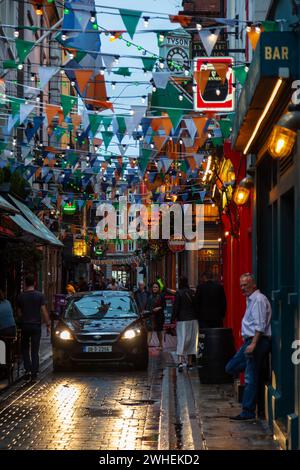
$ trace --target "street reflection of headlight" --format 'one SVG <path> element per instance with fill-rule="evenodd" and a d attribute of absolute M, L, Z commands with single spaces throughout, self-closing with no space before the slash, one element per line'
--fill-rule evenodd
<path fill-rule="evenodd" d="M 72 340 L 73 338 L 70 332 L 71 331 L 65 330 L 61 330 L 63 331 L 56 331 L 57 336 L 58 335 L 60 339 L 65 340 Z"/>
<path fill-rule="evenodd" d="M 122 336 L 123 339 L 132 339 L 139 335 L 141 332 L 141 330 L 139 329 L 127 329 Z"/>

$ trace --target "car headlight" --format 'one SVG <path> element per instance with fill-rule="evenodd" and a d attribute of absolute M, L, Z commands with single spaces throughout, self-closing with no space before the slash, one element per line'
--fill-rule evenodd
<path fill-rule="evenodd" d="M 125 331 L 122 336 L 123 339 L 132 339 L 139 335 L 140 335 L 141 331 L 140 329 L 129 329 Z"/>
<path fill-rule="evenodd" d="M 71 331 L 65 330 L 58 331 L 60 330 L 56 331 L 55 333 L 60 339 L 65 340 L 72 340 L 73 338 L 70 332 Z"/>

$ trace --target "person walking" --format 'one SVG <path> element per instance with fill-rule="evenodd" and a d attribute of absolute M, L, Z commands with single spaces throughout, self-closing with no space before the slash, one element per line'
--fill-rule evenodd
<path fill-rule="evenodd" d="M 190 371 L 193 366 L 193 356 L 197 355 L 198 343 L 198 323 L 194 306 L 194 293 L 189 287 L 188 281 L 186 277 L 182 277 L 179 282 L 179 288 L 175 296 L 175 300 L 173 309 L 172 322 L 176 320 L 177 345 L 178 367 L 180 373 L 183 369 L 186 355 L 188 359 L 187 367 Z"/>
<path fill-rule="evenodd" d="M 34 282 L 34 276 L 30 274 L 25 277 L 25 291 L 19 295 L 17 300 L 18 312 L 18 317 L 20 318 L 21 332 L 21 347 L 24 364 L 25 374 L 25 380 L 35 381 L 36 380 L 39 367 L 39 349 L 40 345 L 42 318 L 47 326 L 47 332 L 49 335 L 51 325 L 49 315 L 46 306 L 45 298 L 42 293 L 35 289 Z"/>
<path fill-rule="evenodd" d="M 145 283 L 142 281 L 138 283 L 138 288 L 134 295 L 134 297 L 136 301 L 139 313 L 141 314 L 146 308 L 148 300 L 149 294 L 147 290 L 146 291 Z"/>
<path fill-rule="evenodd" d="M 2 290 L 0 290 L 0 337 L 7 337 L 16 338 L 16 323 L 14 318 L 13 311 L 11 304 L 6 298 Z"/>
<path fill-rule="evenodd" d="M 242 321 L 241 332 L 244 342 L 242 346 L 230 361 L 226 365 L 226 372 L 231 375 L 236 376 L 241 372 L 245 371 L 245 385 L 242 404 L 242 411 L 239 415 L 231 417 L 230 419 L 237 420 L 255 419 L 258 391 L 258 385 L 262 370 L 264 361 L 271 349 L 271 320 L 272 312 L 270 303 L 266 296 L 257 289 L 255 278 L 251 273 L 245 273 L 240 278 L 240 286 L 243 294 L 246 298 L 246 310 Z"/>
<path fill-rule="evenodd" d="M 202 281 L 197 287 L 195 297 L 195 307 L 200 328 L 222 328 L 226 310 L 226 298 L 223 286 L 213 280 L 210 272 L 204 272 L 201 276 Z"/>
<path fill-rule="evenodd" d="M 159 343 L 159 349 L 163 349 L 163 332 L 164 318 L 165 300 L 164 296 L 160 293 L 160 285 L 155 281 L 152 285 L 152 289 L 146 305 L 146 310 L 150 311 L 150 316 L 146 319 L 146 324 L 148 332 L 148 346 L 150 346 L 151 341 L 153 332 L 156 332 Z"/>

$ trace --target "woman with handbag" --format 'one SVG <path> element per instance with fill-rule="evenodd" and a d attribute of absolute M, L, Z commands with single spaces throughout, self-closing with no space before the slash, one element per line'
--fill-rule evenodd
<path fill-rule="evenodd" d="M 148 346 L 150 346 L 153 331 L 155 331 L 157 335 L 159 343 L 159 349 L 163 349 L 163 332 L 164 318 L 165 300 L 163 296 L 160 292 L 160 288 L 158 283 L 154 282 L 152 285 L 151 293 L 148 299 L 146 309 L 150 312 L 150 316 L 148 318 L 146 322 L 148 333 Z"/>
<path fill-rule="evenodd" d="M 194 306 L 194 293 L 189 287 L 187 278 L 184 277 L 179 280 L 179 288 L 176 293 L 172 318 L 172 322 L 176 320 L 177 344 L 177 353 L 179 361 L 178 366 L 179 373 L 183 371 L 183 363 L 186 355 L 188 358 L 187 369 L 191 369 L 192 367 L 193 356 L 197 355 L 198 341 L 198 322 Z"/>

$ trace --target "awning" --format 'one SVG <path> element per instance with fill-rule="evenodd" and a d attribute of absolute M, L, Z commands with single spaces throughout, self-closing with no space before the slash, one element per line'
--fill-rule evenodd
<path fill-rule="evenodd" d="M 45 240 L 42 235 L 40 231 L 39 231 L 21 215 L 19 214 L 15 214 L 8 217 L 25 233 L 20 237 L 19 238 L 21 239 L 29 242 L 33 241 L 37 239 L 38 240 L 42 243 L 45 243 Z"/>
<path fill-rule="evenodd" d="M 16 214 L 20 212 L 19 210 L 12 205 L 5 199 L 1 196 L 0 197 L 0 213 L 3 214 Z"/>
<path fill-rule="evenodd" d="M 239 98 L 233 129 L 233 149 L 245 153 L 256 153 L 261 145 L 259 136 L 263 135 L 265 139 L 285 109 L 291 97 L 293 90 L 291 86 L 292 81 L 297 77 L 298 57 L 298 43 L 296 33 L 290 32 L 262 32 L 256 48 L 246 81 Z"/>
<path fill-rule="evenodd" d="M 54 246 L 63 247 L 63 243 L 58 240 L 55 236 L 40 220 L 27 206 L 16 199 L 13 196 L 9 195 L 9 197 L 14 204 L 20 211 L 22 215 L 9 216 L 10 218 L 26 232 L 36 237 L 44 242 L 48 243 Z"/>

